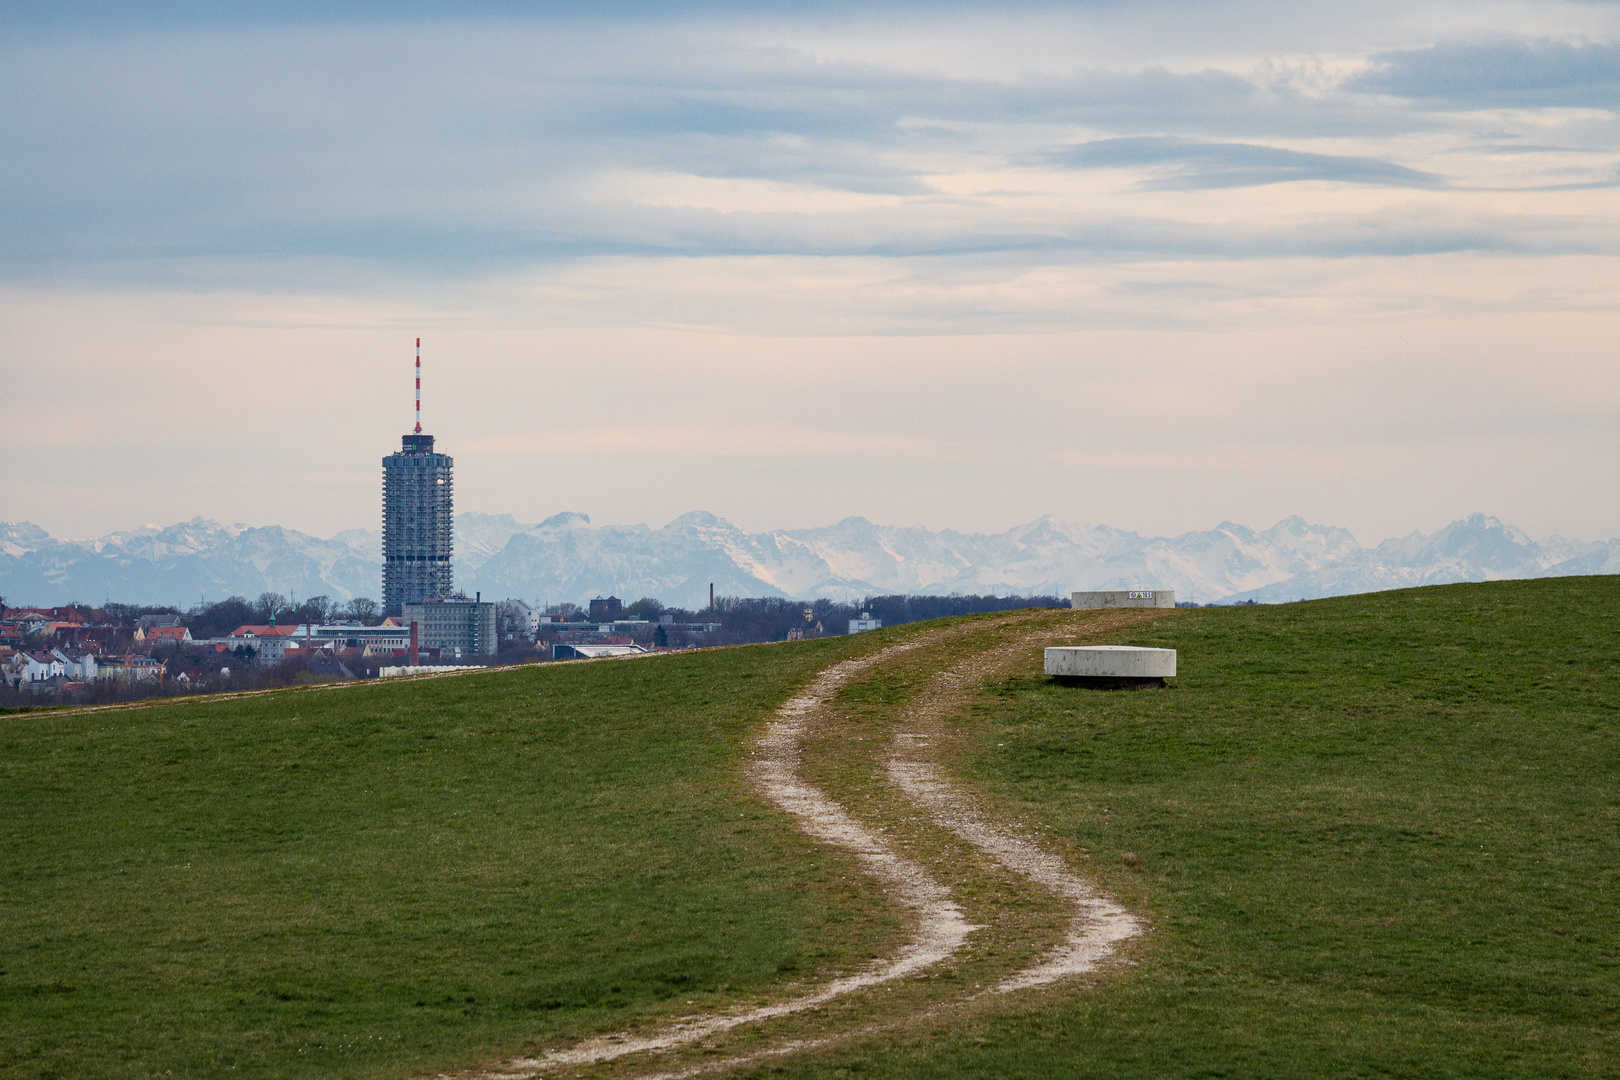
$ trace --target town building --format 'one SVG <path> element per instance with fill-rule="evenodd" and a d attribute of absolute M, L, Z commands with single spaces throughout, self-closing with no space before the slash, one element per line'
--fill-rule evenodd
<path fill-rule="evenodd" d="M 442 656 L 458 658 L 494 654 L 498 648 L 495 603 L 461 597 L 442 597 L 403 605 L 401 621 L 408 626 L 413 622 L 417 624 L 420 645 L 439 649 Z"/>
<path fill-rule="evenodd" d="M 383 602 L 385 614 L 400 615 L 404 605 L 450 594 L 452 587 L 452 457 L 434 452 L 434 437 L 417 433 L 403 436 L 402 450 L 383 459 Z"/>
<path fill-rule="evenodd" d="M 166 672 L 167 664 L 149 657 L 136 656 L 104 657 L 99 659 L 97 665 L 97 679 L 130 683 L 152 679 L 161 679 Z"/>
<path fill-rule="evenodd" d="M 520 634 L 532 642 L 535 638 L 542 620 L 542 612 L 522 600 L 510 598 L 501 602 L 500 606 L 507 622 L 506 632 Z"/>
<path fill-rule="evenodd" d="M 883 625 L 881 619 L 873 618 L 869 611 L 862 611 L 859 618 L 853 618 L 848 621 L 848 634 L 878 629 Z"/>
<path fill-rule="evenodd" d="M 191 642 L 193 640 L 188 627 L 155 624 L 137 628 L 133 636 L 135 641 L 149 647 L 165 643 Z"/>
<path fill-rule="evenodd" d="M 619 598 L 611 596 L 606 598 L 596 597 L 589 602 L 589 619 L 593 622 L 609 622 L 619 619 L 623 614 L 623 603 Z"/>
<path fill-rule="evenodd" d="M 44 682 L 54 677 L 60 677 L 66 675 L 66 665 L 62 659 L 51 652 L 43 650 L 29 650 L 20 653 L 24 661 L 23 682 L 36 683 Z"/>
<path fill-rule="evenodd" d="M 356 659 L 400 655 L 408 650 L 410 634 L 409 626 L 399 625 L 400 619 L 392 618 L 379 626 L 366 626 L 355 623 L 303 624 L 285 626 L 241 625 L 227 637 L 209 639 L 202 643 L 230 652 L 243 646 L 254 649 L 256 661 L 269 664 L 302 655 L 313 656 L 316 651 L 336 649 Z"/>
<path fill-rule="evenodd" d="M 553 646 L 552 655 L 554 660 L 581 659 L 590 659 L 615 656 L 636 655 L 647 652 L 646 648 L 633 644 L 558 644 Z"/>
<path fill-rule="evenodd" d="M 224 639 L 210 639 L 209 644 L 226 644 L 233 650 L 239 646 L 252 649 L 254 662 L 259 666 L 271 666 L 298 654 L 298 650 L 319 647 L 322 643 L 316 637 L 317 627 L 308 624 L 280 625 L 242 625 Z"/>
<path fill-rule="evenodd" d="M 27 636 L 41 633 L 53 622 L 49 618 L 32 611 L 22 611 L 10 615 L 10 625 L 23 635 Z"/>
<path fill-rule="evenodd" d="M 51 649 L 51 654 L 62 661 L 65 675 L 71 679 L 84 680 L 95 680 L 97 673 L 97 657 L 89 651 L 70 647 L 66 648 L 58 646 Z"/>
<path fill-rule="evenodd" d="M 316 651 L 308 666 L 308 671 L 313 675 L 329 677 L 345 681 L 354 679 L 355 675 L 338 657 L 334 650 L 321 649 Z"/>
<path fill-rule="evenodd" d="M 318 626 L 314 628 L 317 645 L 334 642 L 343 647 L 365 650 L 365 655 L 376 655 L 387 651 L 407 649 L 409 642 L 409 626 L 350 626 L 341 624 Z"/>

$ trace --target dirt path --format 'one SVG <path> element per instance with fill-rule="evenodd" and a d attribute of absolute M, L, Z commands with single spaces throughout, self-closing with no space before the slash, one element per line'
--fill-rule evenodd
<path fill-rule="evenodd" d="M 734 1028 L 803 1012 L 855 992 L 916 973 L 953 955 L 976 927 L 969 925 L 948 890 L 918 863 L 900 854 L 877 832 L 858 821 L 833 800 L 800 777 L 801 745 L 808 723 L 821 712 L 838 689 L 863 670 L 918 645 L 909 641 L 864 658 L 847 660 L 821 672 L 804 691 L 782 706 L 759 740 L 751 777 L 764 796 L 799 819 L 800 827 L 812 837 L 850 852 L 917 919 L 911 940 L 896 953 L 859 973 L 843 977 L 791 999 L 759 1008 L 692 1019 L 647 1036 L 607 1035 L 538 1057 L 511 1062 L 506 1075 L 527 1076 L 695 1043 Z"/>
<path fill-rule="evenodd" d="M 848 852 L 912 917 L 910 937 L 902 947 L 866 968 L 771 1005 L 686 1018 L 645 1034 L 613 1033 L 529 1058 L 514 1059 L 472 1075 L 484 1080 L 515 1080 L 621 1061 L 612 1074 L 662 1080 L 717 1074 L 763 1060 L 806 1052 L 939 1016 L 985 998 L 1036 988 L 1097 969 L 1124 941 L 1143 932 L 1140 921 L 1012 823 L 999 822 L 976 798 L 949 779 L 942 760 L 970 696 L 986 681 L 1027 663 L 1032 645 L 1074 636 L 1053 632 L 1053 620 L 1022 616 L 995 623 L 1006 631 L 998 645 L 956 654 L 957 663 L 929 674 L 902 713 L 887 717 L 887 737 L 871 747 L 882 756 L 873 775 L 924 829 L 953 836 L 979 865 L 963 867 L 960 854 L 866 822 L 805 778 L 806 744 L 817 736 L 848 748 L 850 735 L 838 728 L 832 705 L 838 691 L 863 674 L 928 661 L 985 623 L 926 633 L 873 654 L 832 665 L 778 710 L 757 742 L 749 776 L 763 796 L 797 818 L 800 828 L 817 840 Z M 974 931 L 993 927 L 970 925 L 962 905 L 942 879 L 957 881 L 992 873 L 1057 899 L 1067 913 L 1067 929 L 1060 944 L 1024 953 L 987 987 L 950 980 L 927 984 L 927 998 L 900 994 L 866 1014 L 831 1021 L 779 1023 L 889 984 L 926 979 L 928 971 L 964 964 L 963 948 Z M 1081 640 L 1142 620 L 1133 617 L 1094 619 L 1082 625 Z M 988 911 L 991 921 L 1011 920 L 1016 899 Z M 684 1047 L 703 1054 L 703 1060 L 680 1062 Z M 738 1030 L 756 1025 L 766 1029 L 745 1040 Z"/>

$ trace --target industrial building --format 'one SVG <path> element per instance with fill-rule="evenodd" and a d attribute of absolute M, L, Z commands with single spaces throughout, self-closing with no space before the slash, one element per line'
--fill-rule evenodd
<path fill-rule="evenodd" d="M 877 629 L 882 627 L 882 619 L 874 618 L 869 611 L 862 611 L 859 618 L 853 618 L 848 621 L 848 633 L 853 634 Z"/>
<path fill-rule="evenodd" d="M 452 589 L 452 457 L 434 452 L 434 437 L 422 434 L 420 418 L 421 392 L 420 339 L 417 339 L 416 378 L 416 431 L 403 437 L 401 451 L 383 458 L 383 604 L 385 615 L 400 615 L 404 605 L 449 595 Z"/>
<path fill-rule="evenodd" d="M 599 596 L 589 601 L 589 617 L 592 622 L 614 621 L 622 617 L 624 608 L 622 602 L 618 597 L 612 596 L 605 598 Z"/>
<path fill-rule="evenodd" d="M 439 649 L 441 656 L 460 658 L 496 654 L 498 647 L 495 603 L 462 597 L 443 597 L 403 604 L 402 621 L 408 628 L 413 623 L 417 624 L 420 646 Z"/>
<path fill-rule="evenodd" d="M 641 646 L 633 644 L 558 644 L 553 646 L 552 655 L 554 660 L 583 659 L 644 654 L 648 651 Z"/>

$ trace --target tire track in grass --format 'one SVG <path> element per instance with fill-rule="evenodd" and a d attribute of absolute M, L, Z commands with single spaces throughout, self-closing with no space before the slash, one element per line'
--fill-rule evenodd
<path fill-rule="evenodd" d="M 898 749 L 886 764 L 889 775 L 905 794 L 927 810 L 932 820 L 992 857 L 1002 865 L 1069 903 L 1074 911 L 1067 940 L 1036 963 L 1006 977 L 992 988 L 1000 993 L 1043 985 L 1068 976 L 1091 972 L 1123 941 L 1142 933 L 1140 924 L 1125 908 L 1070 871 L 1061 858 L 1045 851 L 1029 839 L 996 828 L 977 812 L 970 799 L 944 779 L 935 764 L 910 757 L 909 749 Z M 922 737 L 897 736 L 902 747 Z"/>
<path fill-rule="evenodd" d="M 807 1011 L 849 994 L 913 975 L 954 955 L 976 927 L 967 922 L 947 887 L 935 880 L 921 864 L 899 853 L 885 838 L 847 813 L 839 804 L 800 777 L 801 744 L 814 718 L 825 709 L 834 694 L 860 672 L 897 654 L 919 647 L 919 642 L 903 642 L 862 658 L 846 660 L 820 672 L 804 691 L 781 706 L 755 745 L 758 753 L 750 768 L 751 778 L 764 797 L 799 819 L 799 826 L 813 838 L 850 852 L 897 900 L 915 913 L 917 922 L 910 941 L 890 957 L 858 973 L 835 979 L 809 992 L 773 1005 L 685 1020 L 644 1037 L 620 1033 L 597 1037 L 537 1057 L 510 1061 L 504 1070 L 484 1073 L 489 1078 L 536 1076 L 571 1066 L 589 1065 L 640 1053 L 672 1050 L 739 1027 Z"/>
<path fill-rule="evenodd" d="M 913 729 L 893 734 L 880 773 L 937 828 L 949 832 L 1002 868 L 1064 902 L 1070 911 L 1066 940 L 985 989 L 966 989 L 953 999 L 928 1003 L 901 1015 L 818 1036 L 783 1032 L 758 1045 L 676 1068 L 625 1063 L 644 1080 L 672 1080 L 720 1074 L 752 1064 L 825 1049 L 944 1016 L 984 997 L 1037 988 L 1096 970 L 1125 941 L 1144 932 L 1140 920 L 1031 839 L 995 822 L 970 794 L 952 783 L 931 756 L 947 733 L 944 724 L 980 684 L 1022 662 L 1034 636 L 1052 633 L 1044 623 L 1018 628 L 1011 639 L 930 676 L 918 696 L 896 721 Z M 477 1074 L 478 1080 L 517 1080 L 615 1060 L 636 1054 L 679 1050 L 743 1026 L 807 1012 L 836 999 L 918 973 L 955 957 L 973 930 L 947 888 L 925 868 L 801 776 L 804 740 L 835 694 L 862 672 L 916 649 L 941 644 L 955 636 L 950 631 L 930 634 L 825 669 L 798 695 L 779 708 L 757 743 L 749 775 L 764 796 L 799 819 L 800 828 L 816 839 L 848 851 L 903 904 L 914 911 L 917 921 L 911 940 L 888 959 L 778 1004 L 686 1019 L 643 1037 L 620 1033 L 597 1037 L 537 1057 L 516 1059 Z M 1146 618 L 1107 618 L 1088 621 L 1082 636 L 1088 638 Z"/>
<path fill-rule="evenodd" d="M 895 733 L 885 767 L 890 780 L 913 802 L 926 810 L 932 822 L 971 844 L 1010 871 L 1025 878 L 1066 903 L 1072 911 L 1066 940 L 1033 964 L 1005 977 L 991 988 L 1000 993 L 1035 987 L 1093 971 L 1124 941 L 1143 932 L 1141 922 L 1121 905 L 1071 870 L 1061 857 L 1046 851 L 1030 839 L 991 823 L 968 794 L 948 781 L 929 753 L 945 734 L 944 719 L 957 711 L 968 693 L 1019 662 L 1028 646 L 1027 631 L 1008 643 L 965 660 L 932 676 L 910 710 L 911 725 L 926 730 Z M 1094 631 L 1111 626 L 1115 619 L 1097 620 Z"/>

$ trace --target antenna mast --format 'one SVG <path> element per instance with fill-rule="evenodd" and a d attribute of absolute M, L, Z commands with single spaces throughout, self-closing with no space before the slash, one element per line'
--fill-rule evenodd
<path fill-rule="evenodd" d="M 419 336 L 416 340 L 416 358 L 415 363 L 416 371 L 415 394 L 415 404 L 416 416 L 415 433 L 420 434 L 422 429 L 420 423 L 421 401 L 421 347 Z"/>

